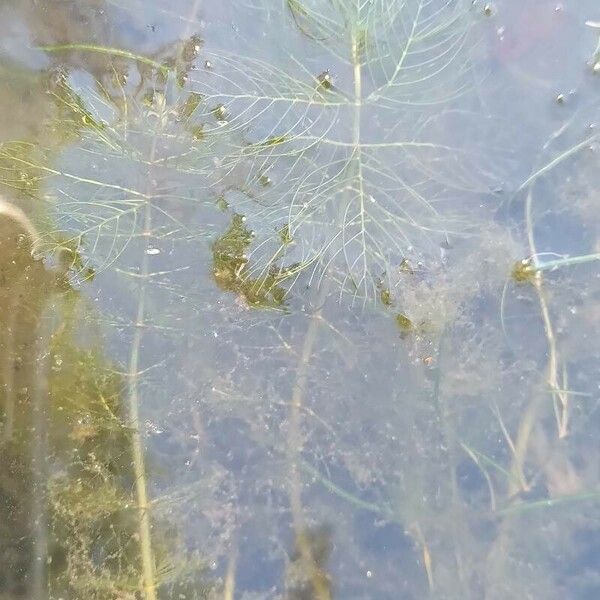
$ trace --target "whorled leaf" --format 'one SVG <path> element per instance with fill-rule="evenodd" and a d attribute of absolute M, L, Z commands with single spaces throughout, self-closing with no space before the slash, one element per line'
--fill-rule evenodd
<path fill-rule="evenodd" d="M 451 203 L 457 193 L 485 190 L 489 180 L 485 160 L 473 150 L 443 143 L 460 131 L 463 116 L 453 110 L 453 101 L 475 85 L 471 70 L 473 16 L 469 12 L 470 3 L 459 0 L 436 2 L 421 0 L 357 3 L 346 0 L 334 2 L 289 0 L 283 13 L 275 17 L 270 2 L 256 7 L 258 15 L 268 14 L 270 27 L 295 27 L 299 38 L 272 63 L 254 55 L 207 50 L 203 53 L 212 69 L 191 72 L 190 85 L 203 97 L 194 114 L 204 123 L 203 131 L 211 140 L 197 151 L 198 160 L 211 147 L 217 152 L 210 185 L 232 191 L 233 208 L 249 217 L 258 233 L 253 252 L 254 278 L 268 273 L 274 260 L 304 264 L 319 278 L 326 270 L 341 272 L 341 287 L 375 297 L 378 276 L 398 266 L 407 255 L 420 257 L 436 248 L 449 232 L 463 232 L 469 217 L 455 212 Z M 277 232 L 286 227 L 295 244 L 282 244 Z M 328 67 L 319 73 L 314 63 Z"/>

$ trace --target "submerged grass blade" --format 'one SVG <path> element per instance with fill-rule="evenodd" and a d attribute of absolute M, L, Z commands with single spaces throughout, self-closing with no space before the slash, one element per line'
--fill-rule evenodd
<path fill-rule="evenodd" d="M 323 476 L 319 471 L 307 462 L 302 460 L 299 464 L 301 469 L 321 483 L 328 491 L 355 506 L 362 509 L 382 515 L 391 520 L 394 520 L 393 512 L 387 507 L 371 502 L 366 501 L 350 493 Z"/>
<path fill-rule="evenodd" d="M 600 490 L 588 492 L 535 501 L 518 503 L 508 507 L 502 508 L 495 513 L 501 515 L 510 515 L 537 510 L 565 506 L 591 500 L 600 500 Z"/>
<path fill-rule="evenodd" d="M 533 267 L 536 271 L 547 271 L 566 266 L 571 266 L 600 260 L 600 253 L 593 253 L 595 254 L 579 255 L 581 256 L 564 257 L 564 258 L 537 264 Z"/>
<path fill-rule="evenodd" d="M 585 148 L 589 148 L 592 143 L 598 138 L 598 134 L 593 134 L 581 142 L 569 148 L 528 177 L 519 187 L 518 191 L 521 191 L 525 189 L 544 175 L 569 158 Z"/>
<path fill-rule="evenodd" d="M 160 71 L 164 75 L 168 74 L 170 68 L 166 65 L 143 55 L 137 54 L 127 50 L 91 44 L 78 43 L 66 44 L 40 46 L 36 48 L 45 52 L 54 53 L 73 51 L 90 52 L 104 54 L 117 57 L 129 59 L 152 67 Z"/>

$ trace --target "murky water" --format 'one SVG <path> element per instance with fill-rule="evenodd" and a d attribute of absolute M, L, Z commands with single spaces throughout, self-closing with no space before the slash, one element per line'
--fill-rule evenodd
<path fill-rule="evenodd" d="M 200 1 L 74 0 L 41 3 L 27 0 L 0 5 L 0 599 L 57 600 L 544 598 L 592 599 L 600 596 L 599 275 L 600 10 L 596 1 L 499 0 L 494 3 L 453 0 L 296 0 Z"/>

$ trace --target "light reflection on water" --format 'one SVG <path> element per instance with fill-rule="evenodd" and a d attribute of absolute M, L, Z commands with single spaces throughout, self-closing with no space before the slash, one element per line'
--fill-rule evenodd
<path fill-rule="evenodd" d="M 599 31 L 585 22 L 600 20 L 595 3 L 419 1 L 372 3 L 357 17 L 352 2 L 171 3 L 119 2 L 21 3 L 0 8 L 4 32 L 0 55 L 0 395 L 2 408 L 0 490 L 0 599 L 257 598 L 593 598 L 600 592 L 598 554 L 597 340 L 598 304 L 598 80 L 593 71 Z"/>

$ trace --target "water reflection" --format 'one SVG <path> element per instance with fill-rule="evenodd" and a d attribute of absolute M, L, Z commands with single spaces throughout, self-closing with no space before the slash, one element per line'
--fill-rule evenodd
<path fill-rule="evenodd" d="M 459 1 L 366 3 L 274 2 L 163 4 L 126 1 L 4 5 L 0 100 L 0 341 L 1 347 L 0 598 L 192 599 L 197 598 L 589 598 L 598 595 L 598 425 L 598 322 L 597 84 L 590 64 L 598 44 L 593 1 L 565 7 L 545 0 L 491 4 Z"/>

